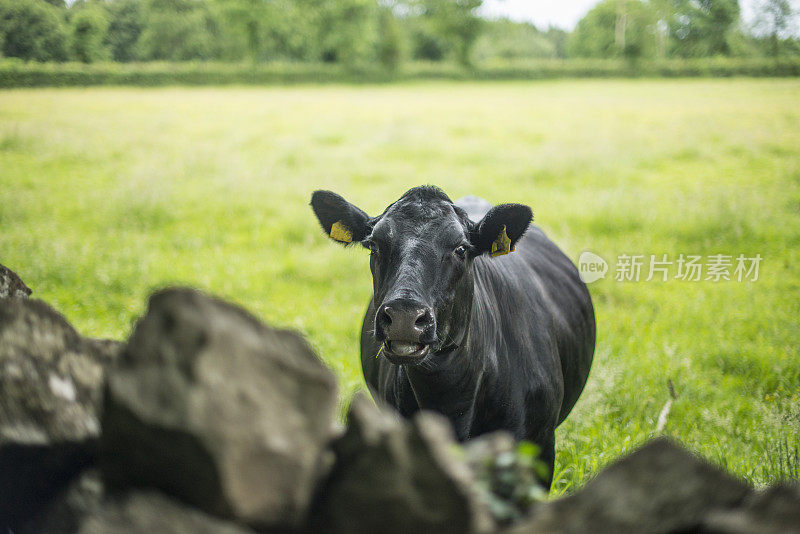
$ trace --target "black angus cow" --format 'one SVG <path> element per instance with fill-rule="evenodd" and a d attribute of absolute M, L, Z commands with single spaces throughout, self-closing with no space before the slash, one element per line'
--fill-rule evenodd
<path fill-rule="evenodd" d="M 378 216 L 372 217 L 331 191 L 315 191 L 310 204 L 328 236 L 344 244 L 359 243 L 369 249 L 374 293 L 363 322 L 361 337 L 361 358 L 364 375 L 372 393 L 408 416 L 423 408 L 447 415 L 460 441 L 499 429 L 509 430 L 518 439 L 527 439 L 539 445 L 552 477 L 555 454 L 554 431 L 575 405 L 589 374 L 595 346 L 595 320 L 590 296 L 574 265 L 540 229 L 530 225 L 533 213 L 527 205 L 509 204 L 494 206 L 473 196 L 454 203 L 439 188 L 427 186 L 411 189 Z"/>

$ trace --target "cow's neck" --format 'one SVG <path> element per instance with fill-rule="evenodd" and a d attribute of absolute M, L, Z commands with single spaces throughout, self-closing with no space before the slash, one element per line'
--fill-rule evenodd
<path fill-rule="evenodd" d="M 447 354 L 436 354 L 435 358 L 441 358 L 432 368 L 423 368 L 419 366 L 407 366 L 405 371 L 419 409 L 437 411 L 448 417 L 453 423 L 460 441 L 469 438 L 474 418 L 475 400 L 483 378 L 483 369 L 471 369 L 463 349 L 457 349 Z"/>
<path fill-rule="evenodd" d="M 444 350 L 433 355 L 425 364 L 416 366 L 406 366 L 405 372 L 419 409 L 432 410 L 446 415 L 453 423 L 459 440 L 469 439 L 473 423 L 476 399 L 484 379 L 484 367 L 481 357 L 482 350 L 478 347 L 474 347 L 475 340 L 470 335 L 474 297 L 473 279 L 469 276 L 468 285 L 457 298 L 454 310 L 461 316 L 452 318 L 451 325 L 461 325 L 456 331 L 450 333 L 449 338 L 459 341 L 457 346 L 449 345 Z"/>

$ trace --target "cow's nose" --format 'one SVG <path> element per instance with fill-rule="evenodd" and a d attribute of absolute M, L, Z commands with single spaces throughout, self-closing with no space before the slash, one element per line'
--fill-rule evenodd
<path fill-rule="evenodd" d="M 432 334 L 435 324 L 432 310 L 428 307 L 418 305 L 396 302 L 382 305 L 376 316 L 376 329 L 384 339 L 417 342 L 421 342 Z"/>

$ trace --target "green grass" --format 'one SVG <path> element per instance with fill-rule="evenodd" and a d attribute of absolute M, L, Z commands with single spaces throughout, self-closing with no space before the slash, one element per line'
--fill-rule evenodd
<path fill-rule="evenodd" d="M 359 87 L 13 90 L 0 92 L 0 261 L 18 272 L 38 296 L 62 311 L 84 335 L 125 339 L 153 289 L 169 284 L 191 284 L 239 303 L 267 322 L 302 330 L 340 378 L 343 399 L 363 385 L 358 358 L 358 331 L 371 286 L 366 252 L 336 246 L 323 235 L 307 203 L 314 188 L 329 188 L 375 214 L 413 185 L 434 182 L 455 198 L 472 192 L 495 202 L 513 201 L 532 204 L 538 224 L 574 259 L 588 249 L 612 261 L 610 277 L 591 285 L 598 323 L 597 358 L 584 396 L 558 432 L 556 492 L 573 491 L 605 464 L 654 435 L 657 417 L 668 396 L 666 381 L 672 379 L 678 395 L 664 431 L 756 485 L 799 475 L 800 392 L 800 80 L 731 80 L 435 83 Z M 757 282 L 614 282 L 614 259 L 619 254 L 760 254 L 764 258 Z"/>

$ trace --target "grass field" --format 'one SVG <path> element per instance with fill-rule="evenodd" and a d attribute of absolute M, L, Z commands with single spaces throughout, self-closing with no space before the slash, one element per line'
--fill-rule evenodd
<path fill-rule="evenodd" d="M 800 80 L 562 81 L 530 83 L 434 83 L 359 87 L 0 90 L 0 262 L 16 270 L 41 298 L 55 305 L 84 335 L 125 339 L 152 289 L 170 284 L 190 284 L 240 303 L 265 321 L 302 330 L 341 379 L 343 400 L 363 385 L 358 358 L 358 331 L 371 288 L 367 252 L 335 246 L 322 233 L 307 203 L 314 188 L 333 189 L 373 215 L 413 185 L 433 182 L 455 198 L 472 192 L 495 202 L 523 202 L 533 206 L 537 222 L 575 260 L 587 249 L 610 261 L 609 276 L 591 285 L 599 332 L 595 364 L 584 396 L 558 432 L 556 493 L 572 491 L 608 462 L 654 435 L 670 378 L 678 395 L 663 431 L 757 485 L 800 474 L 800 170 Z M 674 264 L 668 281 L 617 282 L 613 277 L 618 254 L 659 255 L 762 255 L 758 281 L 680 281 Z"/>

